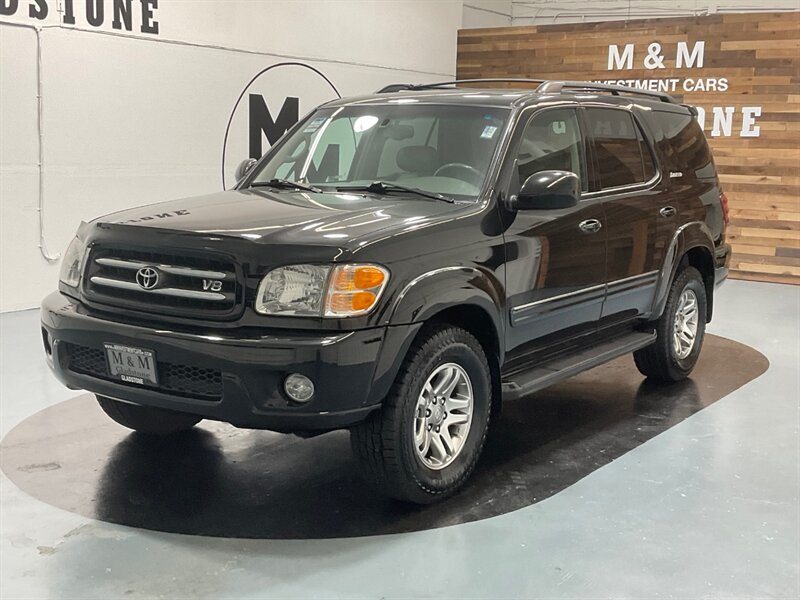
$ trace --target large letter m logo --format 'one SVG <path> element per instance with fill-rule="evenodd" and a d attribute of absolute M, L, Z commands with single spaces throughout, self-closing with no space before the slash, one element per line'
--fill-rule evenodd
<path fill-rule="evenodd" d="M 273 145 L 281 136 L 299 120 L 299 99 L 295 97 L 286 97 L 276 119 L 273 119 L 264 99 L 260 94 L 249 94 L 249 156 L 253 158 L 260 158 L 262 154 L 262 133 L 267 139 L 269 145 Z"/>

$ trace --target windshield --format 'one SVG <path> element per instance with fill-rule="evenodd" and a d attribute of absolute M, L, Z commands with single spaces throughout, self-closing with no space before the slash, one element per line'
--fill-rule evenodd
<path fill-rule="evenodd" d="M 508 114 L 507 109 L 468 106 L 418 105 L 397 103 L 377 106 L 355 106 L 321 109 L 312 114 L 295 132 L 285 139 L 270 160 L 264 164 L 251 183 L 256 184 L 276 179 L 303 183 L 328 191 L 346 188 L 366 187 L 376 180 L 459 199 L 475 199 L 480 191 Z"/>

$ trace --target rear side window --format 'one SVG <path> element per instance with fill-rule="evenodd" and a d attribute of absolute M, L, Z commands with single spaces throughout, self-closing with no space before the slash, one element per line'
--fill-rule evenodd
<path fill-rule="evenodd" d="M 655 174 L 655 167 L 651 152 L 631 114 L 624 110 L 595 108 L 588 108 L 586 112 L 588 127 L 591 134 L 590 145 L 592 149 L 597 171 L 596 175 L 601 189 L 606 189 L 648 182 Z"/>
<path fill-rule="evenodd" d="M 660 136 L 659 145 L 672 170 L 695 174 L 698 177 L 714 177 L 715 171 L 712 156 L 704 135 L 701 128 L 695 119 L 688 114 L 659 111 L 654 111 L 652 121 Z"/>

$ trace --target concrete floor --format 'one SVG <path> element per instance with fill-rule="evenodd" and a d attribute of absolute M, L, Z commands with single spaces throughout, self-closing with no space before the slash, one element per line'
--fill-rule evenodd
<path fill-rule="evenodd" d="M 402 534 L 342 539 L 277 541 L 212 538 L 154 532 L 100 522 L 50 506 L 23 493 L 2 474 L 0 480 L 0 598 L 138 598 L 142 597 L 363 598 L 433 597 L 458 598 L 621 598 L 800 598 L 800 370 L 800 287 L 731 281 L 721 288 L 710 332 L 754 347 L 769 358 L 770 368 L 763 375 L 604 466 L 550 498 L 508 514 L 446 528 Z M 33 413 L 79 394 L 61 387 L 49 373 L 43 361 L 36 310 L 0 315 L 0 431 L 2 435 Z"/>

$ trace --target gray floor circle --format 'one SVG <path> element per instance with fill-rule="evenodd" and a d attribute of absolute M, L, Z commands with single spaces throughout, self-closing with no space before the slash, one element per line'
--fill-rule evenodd
<path fill-rule="evenodd" d="M 20 489 L 46 503 L 90 518 L 152 530 L 208 536 L 268 539 L 306 539 L 363 536 L 413 531 L 471 522 L 516 510 L 551 496 L 762 374 L 768 367 L 767 359 L 751 347 L 709 334 L 697 367 L 690 380 L 670 386 L 651 385 L 638 373 L 628 355 L 524 399 L 506 404 L 499 419 L 494 424 L 478 467 L 464 491 L 441 503 L 425 507 L 412 506 L 381 497 L 359 478 L 350 452 L 348 432 L 340 431 L 305 440 L 289 435 L 237 429 L 229 425 L 206 421 L 192 431 L 167 439 L 156 439 L 128 431 L 108 419 L 88 393 L 37 412 L 17 425 L 0 443 L 0 468 Z"/>

